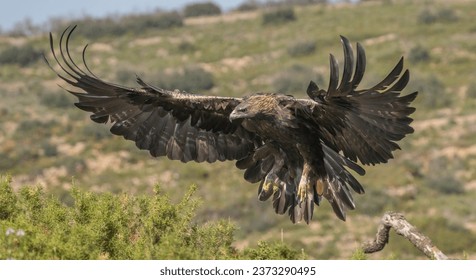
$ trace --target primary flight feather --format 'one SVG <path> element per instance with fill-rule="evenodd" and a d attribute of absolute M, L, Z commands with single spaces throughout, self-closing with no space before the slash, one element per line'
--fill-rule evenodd
<path fill-rule="evenodd" d="M 308 224 L 312 218 L 314 205 L 319 205 L 323 197 L 329 201 L 337 217 L 345 221 L 345 210 L 355 208 L 351 190 L 361 194 L 365 191 L 349 169 L 362 176 L 366 173 L 358 163 L 369 165 L 387 162 L 393 156 L 392 152 L 400 147 L 396 142 L 413 132 L 410 115 L 416 110 L 409 105 L 417 95 L 417 91 L 401 97 L 401 92 L 409 81 L 409 70 L 403 71 L 403 57 L 381 82 L 368 89 L 357 89 L 365 73 L 366 59 L 364 49 L 357 43 L 356 59 L 352 47 L 346 38 L 341 36 L 344 53 L 344 63 L 341 79 L 337 59 L 330 54 L 330 78 L 328 90 L 321 89 L 311 80 L 307 90 L 308 100 L 277 93 L 256 93 L 243 98 L 208 96 L 168 90 L 152 86 L 137 78 L 138 88 L 125 87 L 104 81 L 91 72 L 85 61 L 86 46 L 82 52 L 83 68 L 79 67 L 70 54 L 69 41 L 75 27 L 64 30 L 56 49 L 50 33 L 51 54 L 59 67 L 55 68 L 47 61 L 53 71 L 69 85 L 67 90 L 78 98 L 77 107 L 91 113 L 91 120 L 100 123 L 112 123 L 111 132 L 135 142 L 138 148 L 148 150 L 153 157 L 166 156 L 172 160 L 204 162 L 234 160 L 238 168 L 244 170 L 244 178 L 251 183 L 259 183 L 258 198 L 263 201 L 272 198 L 274 210 L 279 214 L 288 213 L 293 223 L 303 220 Z"/>

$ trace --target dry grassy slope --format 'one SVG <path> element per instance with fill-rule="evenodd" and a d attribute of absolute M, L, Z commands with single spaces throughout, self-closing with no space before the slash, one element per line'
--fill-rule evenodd
<path fill-rule="evenodd" d="M 55 85 L 59 82 L 41 62 L 25 68 L 0 65 L 0 119 L 0 153 L 5 171 L 14 174 L 14 185 L 41 184 L 54 193 L 62 195 L 73 183 L 92 190 L 135 193 L 150 192 L 157 181 L 172 197 L 182 197 L 190 184 L 197 184 L 203 205 L 197 222 L 222 218 L 235 220 L 238 226 L 236 246 L 242 247 L 260 240 L 283 240 L 295 248 L 302 248 L 311 258 L 348 258 L 361 242 L 372 237 L 381 214 L 386 210 L 401 211 L 418 226 L 428 229 L 427 234 L 438 240 L 461 239 L 457 233 L 474 234 L 476 230 L 476 209 L 472 202 L 476 196 L 476 153 L 475 100 L 469 96 L 475 71 L 476 29 L 473 19 L 476 14 L 476 4 L 469 1 L 438 2 L 431 4 L 402 2 L 391 5 L 375 3 L 356 5 L 297 8 L 297 22 L 275 26 L 261 26 L 261 12 L 227 15 L 209 18 L 187 19 L 185 27 L 167 31 L 146 31 L 142 34 L 130 34 L 117 38 L 104 38 L 92 43 L 89 52 L 90 65 L 97 74 L 109 80 L 117 81 L 117 69 L 142 74 L 151 82 L 163 71 L 167 73 L 188 65 L 199 65 L 214 75 L 215 87 L 208 94 L 240 96 L 253 92 L 274 90 L 274 82 L 296 64 L 310 69 L 309 77 L 299 77 L 304 87 L 318 72 L 327 77 L 328 52 L 343 58 L 337 35 L 342 34 L 365 45 L 368 58 L 367 82 L 376 81 L 389 70 L 402 54 L 408 56 L 412 48 L 418 45 L 429 51 L 431 60 L 424 62 L 407 62 L 415 80 L 425 80 L 430 74 L 442 81 L 445 90 L 436 97 L 433 92 L 420 92 L 414 124 L 416 132 L 401 143 L 403 148 L 389 164 L 367 168 L 367 176 L 360 178 L 367 190 L 367 195 L 356 197 L 358 209 L 349 213 L 348 221 L 344 223 L 335 218 L 326 204 L 316 209 L 314 221 L 311 225 L 291 225 L 287 217 L 274 215 L 270 203 L 259 203 L 256 198 L 256 186 L 244 182 L 242 175 L 230 162 L 211 164 L 183 164 L 162 159 L 152 159 L 146 152 L 138 151 L 133 144 L 109 135 L 106 127 L 91 123 L 85 114 L 68 105 L 53 109 L 41 102 L 46 94 L 64 94 Z M 426 25 L 417 23 L 419 12 L 426 9 L 452 9 L 458 17 L 457 21 Z M 413 258 L 419 255 L 407 244 L 394 236 L 390 248 L 372 258 Z M 286 51 L 292 41 L 312 40 L 317 42 L 317 52 L 306 56 L 290 57 Z M 47 36 L 25 40 L 0 37 L 0 47 L 30 43 L 47 50 Z M 463 193 L 449 194 L 435 189 L 432 185 L 449 177 L 464 187 Z M 471 257 L 476 257 L 473 248 L 460 249 L 457 244 L 444 244 L 456 258 L 466 253 Z M 88 40 L 80 37 L 72 40 L 77 55 Z M 195 47 L 192 51 L 181 52 L 176 49 L 184 41 Z M 431 99 L 444 100 L 443 105 L 431 107 Z M 431 223 L 444 228 L 441 232 L 432 228 Z M 419 82 L 411 82 L 409 90 L 418 86 Z"/>

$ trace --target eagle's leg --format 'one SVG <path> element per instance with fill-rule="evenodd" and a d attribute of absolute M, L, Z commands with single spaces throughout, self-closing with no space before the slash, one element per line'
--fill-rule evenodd
<path fill-rule="evenodd" d="M 302 174 L 299 182 L 296 197 L 298 203 L 299 213 L 298 221 L 304 219 L 306 223 L 309 223 L 312 218 L 314 207 L 314 196 L 315 186 L 316 180 L 313 179 L 313 174 L 311 166 L 306 162 L 304 162 Z"/>
<path fill-rule="evenodd" d="M 268 199 L 272 194 L 280 189 L 280 185 L 281 181 L 278 175 L 284 165 L 284 161 L 282 157 L 278 157 L 275 153 L 274 158 L 274 164 L 272 168 L 261 182 L 258 191 L 258 198 L 260 201 L 264 201 Z"/>

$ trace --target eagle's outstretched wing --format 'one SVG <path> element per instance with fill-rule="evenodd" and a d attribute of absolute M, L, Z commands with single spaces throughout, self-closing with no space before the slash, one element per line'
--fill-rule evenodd
<path fill-rule="evenodd" d="M 327 90 L 319 89 L 315 83 L 311 82 L 306 92 L 312 100 L 299 100 L 306 104 L 319 131 L 325 144 L 337 152 L 342 151 L 343 155 L 354 162 L 358 160 L 363 164 L 374 164 L 386 162 L 393 157 L 392 152 L 400 147 L 395 143 L 414 131 L 410 124 L 413 120 L 408 116 L 416 110 L 408 105 L 417 97 L 417 91 L 405 96 L 399 96 L 409 81 L 409 71 L 405 70 L 402 75 L 403 67 L 403 57 L 397 64 L 391 72 L 378 84 L 368 89 L 356 90 L 364 74 L 366 63 L 365 52 L 361 45 L 357 43 L 357 59 L 355 63 L 352 47 L 347 39 L 341 36 L 344 52 L 344 67 L 341 80 L 339 84 L 339 67 L 336 59 L 331 53 L 330 58 L 330 82 Z"/>
<path fill-rule="evenodd" d="M 356 162 L 373 165 L 386 162 L 393 157 L 392 152 L 400 147 L 395 143 L 414 131 L 410 124 L 413 120 L 408 116 L 416 110 L 409 105 L 417 97 L 417 91 L 401 97 L 400 94 L 409 81 L 409 70 L 403 72 L 403 57 L 392 70 L 379 84 L 367 89 L 359 90 L 357 88 L 364 75 L 366 63 L 365 52 L 361 45 L 357 43 L 357 59 L 355 63 L 352 47 L 348 40 L 341 36 L 344 52 L 344 68 L 339 82 L 339 67 L 336 59 L 331 53 L 330 58 L 330 78 L 329 85 L 327 90 L 320 89 L 312 80 L 306 92 L 311 99 L 298 99 L 295 104 L 290 106 L 300 120 L 310 126 L 311 131 L 317 131 L 324 155 L 323 162 L 325 173 L 318 181 L 317 185 L 322 187 L 314 189 L 314 194 L 321 195 L 327 199 L 338 217 L 345 221 L 345 209 L 354 209 L 355 205 L 350 190 L 351 189 L 358 193 L 363 193 L 364 189 L 347 169 L 351 169 L 362 176 L 365 172 Z M 312 216 L 312 207 L 309 207 L 307 216 Z M 305 205 L 313 206 L 311 202 Z"/>
<path fill-rule="evenodd" d="M 133 141 L 141 149 L 149 150 L 152 156 L 166 156 L 171 159 L 184 161 L 210 162 L 241 159 L 254 149 L 256 142 L 256 136 L 246 131 L 238 124 L 230 122 L 228 117 L 236 105 L 240 103 L 240 99 L 236 98 L 206 96 L 166 90 L 150 86 L 138 78 L 139 88 L 128 88 L 103 81 L 90 71 L 85 61 L 86 46 L 83 51 L 82 57 L 85 69 L 81 69 L 73 60 L 69 51 L 69 41 L 75 27 L 64 30 L 59 42 L 59 52 L 55 51 L 53 38 L 50 33 L 50 42 L 52 55 L 61 70 L 55 70 L 45 57 L 47 62 L 57 75 L 71 86 L 67 90 L 78 98 L 76 106 L 85 111 L 92 112 L 91 119 L 99 123 L 112 122 L 111 132 Z"/>

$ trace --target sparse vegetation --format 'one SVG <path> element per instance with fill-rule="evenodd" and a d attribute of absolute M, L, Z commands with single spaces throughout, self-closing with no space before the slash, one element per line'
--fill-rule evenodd
<path fill-rule="evenodd" d="M 288 47 L 287 51 L 289 55 L 293 57 L 304 56 L 309 55 L 315 52 L 316 48 L 316 42 L 314 41 L 306 40 L 304 41 L 299 41 L 294 43 Z"/>
<path fill-rule="evenodd" d="M 454 194 L 460 194 L 464 193 L 464 187 L 460 180 L 455 176 L 456 170 L 462 169 L 458 165 L 462 163 L 457 160 L 449 161 L 446 157 L 441 157 L 435 159 L 430 162 L 428 174 L 425 177 L 425 183 L 427 187 L 433 190 L 440 192 L 445 195 Z"/>
<path fill-rule="evenodd" d="M 73 24 L 80 25 L 81 27 L 78 31 L 78 33 L 90 39 L 94 39 L 106 36 L 122 36 L 128 33 L 134 33 L 139 34 L 144 32 L 149 29 L 164 30 L 183 26 L 183 21 L 182 17 L 178 12 L 159 13 L 140 15 L 136 15 L 109 17 L 102 19 L 98 19 L 89 17 L 75 21 Z M 55 28 L 57 33 L 62 32 L 67 25 L 72 24 L 70 23 L 64 24 L 62 19 L 52 24 Z"/>
<path fill-rule="evenodd" d="M 436 109 L 445 107 L 449 107 L 453 102 L 453 98 L 450 94 L 446 93 L 445 86 L 441 80 L 436 76 L 432 74 L 427 76 L 414 75 L 411 84 L 413 88 L 417 91 L 427 93 L 424 95 L 420 95 L 416 101 L 423 106 L 428 109 Z"/>
<path fill-rule="evenodd" d="M 466 96 L 472 99 L 476 99 L 476 81 L 475 83 L 474 81 L 470 83 L 468 87 L 466 95 L 468 95 Z"/>
<path fill-rule="evenodd" d="M 157 74 L 156 83 L 162 85 L 160 86 L 166 89 L 173 90 L 178 89 L 190 92 L 196 92 L 204 90 L 209 90 L 214 86 L 213 75 L 202 68 L 198 66 L 190 66 L 183 69 L 175 71 L 169 74 L 165 73 L 161 73 Z"/>
<path fill-rule="evenodd" d="M 430 55 L 429 51 L 425 48 L 419 45 L 418 45 L 410 49 L 408 56 L 408 60 L 413 63 L 426 62 L 430 60 Z"/>
<path fill-rule="evenodd" d="M 64 108 L 62 109 L 69 108 L 69 107 L 74 100 L 74 98 L 70 95 L 65 93 L 65 92 L 57 90 L 53 92 L 50 92 L 44 89 L 43 88 L 43 93 L 40 97 L 40 101 L 42 105 L 43 105 L 50 108 Z"/>
<path fill-rule="evenodd" d="M 280 7 L 278 8 L 273 8 L 272 10 L 264 12 L 263 15 L 263 20 L 262 18 L 263 25 L 267 25 L 280 24 L 291 22 L 296 20 L 296 16 L 293 8 L 291 7 Z"/>
<path fill-rule="evenodd" d="M 197 49 L 195 45 L 193 43 L 185 41 L 181 42 L 180 42 L 177 48 L 178 51 L 184 53 L 189 53 L 195 51 Z"/>
<path fill-rule="evenodd" d="M 9 47 L 5 49 L 0 52 L 0 66 L 4 64 L 16 64 L 20 66 L 25 67 L 34 63 L 38 61 L 41 57 L 41 52 L 36 49 L 30 44 L 25 44 L 27 45 Z"/>
<path fill-rule="evenodd" d="M 443 8 L 435 9 L 429 8 L 425 8 L 419 13 L 418 18 L 418 22 L 424 24 L 432 24 L 438 22 L 446 23 L 458 21 L 458 17 L 454 10 L 450 8 Z"/>
<path fill-rule="evenodd" d="M 308 85 L 309 81 L 313 80 L 319 84 L 323 84 L 323 80 L 322 76 L 317 74 L 313 73 L 312 69 L 305 66 L 296 64 L 287 69 L 280 72 L 276 75 L 273 81 L 274 89 L 276 92 L 287 93 L 295 93 L 304 92 Z"/>
<path fill-rule="evenodd" d="M 243 12 L 257 10 L 260 6 L 261 5 L 257 2 L 259 1 L 250 0 L 252 1 L 246 1 L 238 6 L 236 9 L 236 11 L 240 11 Z"/>
<path fill-rule="evenodd" d="M 187 17 L 191 17 L 208 16 L 217 15 L 221 14 L 221 8 L 217 5 L 211 2 L 206 2 L 202 3 L 193 3 L 186 6 L 185 5 L 184 12 L 184 16 Z"/>

